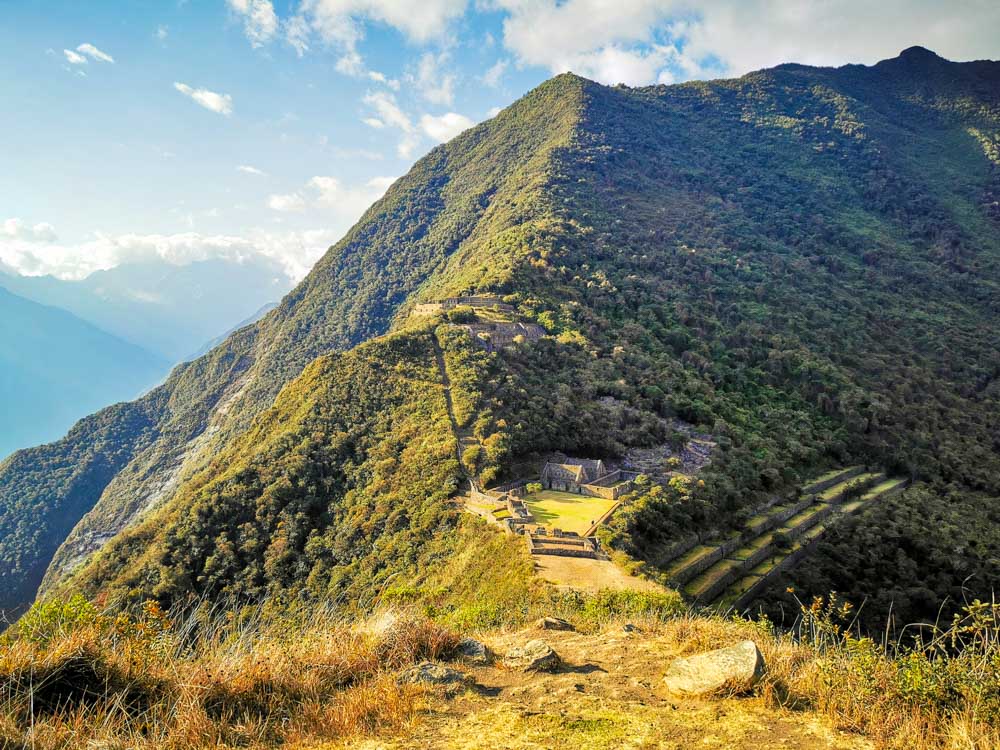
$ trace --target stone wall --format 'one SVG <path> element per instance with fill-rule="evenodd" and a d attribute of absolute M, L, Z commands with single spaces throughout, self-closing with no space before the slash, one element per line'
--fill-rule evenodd
<path fill-rule="evenodd" d="M 510 305 L 501 301 L 497 297 L 485 296 L 463 296 L 444 299 L 436 302 L 416 304 L 411 314 L 420 316 L 431 315 L 460 306 L 464 306 L 495 309 L 506 312 L 513 312 L 514 308 Z"/>

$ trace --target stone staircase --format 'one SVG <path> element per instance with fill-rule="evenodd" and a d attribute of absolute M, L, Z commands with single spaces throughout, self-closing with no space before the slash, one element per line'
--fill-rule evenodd
<path fill-rule="evenodd" d="M 537 531 L 526 535 L 529 552 L 534 555 L 550 555 L 599 559 L 606 559 L 596 538 L 556 533 L 541 533 Z"/>

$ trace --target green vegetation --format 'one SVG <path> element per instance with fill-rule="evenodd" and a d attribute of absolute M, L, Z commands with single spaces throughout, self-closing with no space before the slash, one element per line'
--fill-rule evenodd
<path fill-rule="evenodd" d="M 565 531 L 583 534 L 605 513 L 614 506 L 615 501 L 600 498 L 550 490 L 543 490 L 525 496 L 524 501 L 536 522 Z"/>
<path fill-rule="evenodd" d="M 561 611 L 576 627 L 576 632 L 546 634 L 569 667 L 554 675 L 520 675 L 502 666 L 475 667 L 456 658 L 460 638 L 471 633 L 499 653 L 528 636 L 499 629 L 446 626 L 411 606 L 381 603 L 363 616 L 351 619 L 328 607 L 276 606 L 223 610 L 203 602 L 166 612 L 150 601 L 126 611 L 100 608 L 81 597 L 38 604 L 0 639 L 0 745 L 48 750 L 91 746 L 173 750 L 222 747 L 317 748 L 378 744 L 406 747 L 503 747 L 527 740 L 553 748 L 614 747 L 641 735 L 695 743 L 722 736 L 725 748 L 759 748 L 762 735 L 791 747 L 855 748 L 860 744 L 917 750 L 995 747 L 1000 739 L 996 720 L 1000 707 L 1000 611 L 997 606 L 973 601 L 949 623 L 917 632 L 904 643 L 882 645 L 851 631 L 852 609 L 834 599 L 800 605 L 800 626 L 790 634 L 768 623 L 685 613 L 668 596 L 615 591 L 564 601 Z M 656 700 L 657 682 L 672 658 L 750 638 L 759 645 L 768 666 L 763 682 L 749 695 L 709 702 Z M 408 666 L 427 658 L 471 674 L 484 689 L 459 688 L 458 700 L 448 700 L 436 689 L 397 679 Z M 519 627 L 548 610 L 529 606 L 507 622 Z M 492 574 L 469 559 L 474 567 L 449 565 L 449 573 Z"/>
<path fill-rule="evenodd" d="M 50 567 L 46 590 L 83 586 L 87 594 L 175 602 L 191 596 L 340 598 L 355 603 L 457 554 L 457 512 L 447 499 L 471 471 L 488 486 L 549 451 L 614 458 L 630 447 L 676 442 L 675 418 L 695 425 L 719 444 L 701 477 L 641 484 L 611 521 L 607 541 L 635 559 L 651 561 L 695 531 L 740 529 L 766 501 L 834 465 L 866 464 L 917 480 L 914 487 L 832 528 L 785 586 L 863 601 L 862 624 L 878 630 L 892 611 L 904 621 L 936 618 L 941 602 L 988 596 L 1000 544 L 996 491 L 1000 459 L 994 416 L 1000 412 L 1000 332 L 994 324 L 1000 292 L 1000 232 L 987 204 L 998 167 L 978 136 L 1000 129 L 994 63 L 953 64 L 919 51 L 877 66 L 830 69 L 784 66 L 734 80 L 641 89 L 606 88 L 566 74 L 543 85 L 500 115 L 430 153 L 386 194 L 273 313 L 175 375 L 145 400 L 105 415 L 107 431 L 80 430 L 73 438 L 0 469 L 0 517 L 22 530 L 0 542 L 9 596 L 21 602 L 28 587 L 14 571 L 41 570 L 66 530 L 86 514 Z M 422 321 L 407 316 L 413 304 L 468 292 L 494 292 L 551 335 L 488 355 L 442 316 Z M 79 485 L 48 466 L 95 466 Z M 775 616 L 791 605 L 781 583 L 766 597 Z M 90 539 L 128 529 L 88 562 Z"/>

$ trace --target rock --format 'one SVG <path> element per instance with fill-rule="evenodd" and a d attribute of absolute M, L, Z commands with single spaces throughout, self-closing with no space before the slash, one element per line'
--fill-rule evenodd
<path fill-rule="evenodd" d="M 550 617 L 544 617 L 536 621 L 535 628 L 546 630 L 571 631 L 575 630 L 574 626 L 570 623 L 562 618 Z"/>
<path fill-rule="evenodd" d="M 429 685 L 460 686 L 468 681 L 468 677 L 461 672 L 430 662 L 423 662 L 406 669 L 399 675 L 398 682 L 402 684 L 422 684 Z"/>
<path fill-rule="evenodd" d="M 508 667 L 525 671 L 552 671 L 558 667 L 561 661 L 557 653 L 547 644 L 540 640 L 531 640 L 522 647 L 516 647 L 507 652 L 504 658 L 504 664 Z"/>
<path fill-rule="evenodd" d="M 469 664 L 478 665 L 488 665 L 492 660 L 492 654 L 487 646 L 480 641 L 470 638 L 464 638 L 458 645 L 456 652 L 459 657 Z"/>
<path fill-rule="evenodd" d="M 748 640 L 730 647 L 676 659 L 671 663 L 663 680 L 665 687 L 670 693 L 680 696 L 702 696 L 727 692 L 738 693 L 747 691 L 759 682 L 766 670 L 764 659 L 754 642 Z"/>

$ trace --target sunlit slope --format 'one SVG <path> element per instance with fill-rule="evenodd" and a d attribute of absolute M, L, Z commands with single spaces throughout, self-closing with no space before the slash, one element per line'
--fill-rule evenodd
<path fill-rule="evenodd" d="M 169 497 L 185 474 L 208 461 L 225 441 L 243 432 L 257 413 L 269 406 L 278 390 L 319 354 L 347 348 L 385 330 L 408 295 L 431 284 L 448 258 L 476 243 L 492 243 L 509 228 L 529 224 L 546 208 L 539 189 L 548 179 L 548 153 L 566 142 L 578 115 L 581 81 L 565 77 L 537 89 L 497 117 L 434 150 L 393 186 L 275 310 L 259 322 L 237 333 L 196 362 L 180 366 L 155 395 L 124 410 L 105 411 L 100 418 L 115 436 L 111 441 L 92 439 L 89 430 L 78 430 L 58 443 L 36 450 L 30 463 L 15 462 L 0 469 L 0 529 L 17 525 L 24 533 L 0 535 L 0 607 L 14 607 L 31 601 L 39 578 L 70 529 L 83 518 L 61 549 L 47 577 L 51 583 L 149 508 Z M 42 467 L 71 458 L 87 476 L 86 482 L 45 471 Z M 149 416 L 149 422 L 139 431 L 121 414 L 135 408 Z M 495 268 L 493 278 L 506 272 Z"/>
<path fill-rule="evenodd" d="M 714 437 L 719 447 L 698 479 L 645 487 L 614 520 L 606 541 L 650 562 L 689 534 L 736 529 L 772 496 L 837 465 L 872 464 L 916 481 L 912 489 L 851 520 L 875 539 L 863 552 L 892 558 L 836 583 L 847 596 L 874 592 L 862 617 L 885 613 L 888 592 L 918 589 L 900 618 L 934 616 L 930 603 L 967 588 L 987 594 L 998 541 L 995 489 L 1000 463 L 996 439 L 1000 233 L 997 222 L 998 64 L 950 62 L 915 48 L 879 65 L 823 69 L 789 65 L 732 80 L 637 89 L 603 87 L 569 75 L 553 79 L 501 115 L 427 156 L 372 209 L 278 310 L 225 346 L 246 346 L 222 407 L 204 418 L 218 430 L 179 465 L 205 470 L 164 484 L 157 442 L 148 453 L 150 470 L 124 472 L 76 533 L 98 540 L 129 523 L 155 480 L 162 506 L 78 574 L 87 591 L 175 599 L 192 594 L 259 596 L 286 590 L 354 599 L 397 570 L 417 575 L 430 550 L 445 550 L 455 518 L 444 503 L 456 481 L 474 472 L 486 483 L 517 475 L 549 450 L 610 459 L 632 447 L 671 444 L 679 419 Z M 428 330 L 441 328 L 441 357 L 463 352 L 484 369 L 459 382 L 468 392 L 458 430 L 476 443 L 445 449 L 439 392 L 424 375 L 407 375 L 406 394 L 396 401 L 374 397 L 362 412 L 351 400 L 368 353 L 385 349 L 385 388 L 405 388 L 394 372 L 431 371 Z M 456 325 L 407 317 L 411 304 L 465 291 L 501 294 L 522 320 L 540 325 L 548 335 L 488 354 Z M 844 550 L 822 544 L 811 559 L 809 593 L 823 593 Z M 359 348 L 315 365 L 256 423 L 267 402 L 315 355 L 360 344 Z M 337 437 L 350 416 L 375 442 L 348 449 Z M 412 413 L 428 422 L 426 454 L 410 431 Z M 414 507 L 441 522 L 431 530 L 412 521 Z M 382 546 L 403 553 L 404 564 L 390 564 Z M 397 431 L 406 438 L 389 453 L 383 446 Z M 420 497 L 386 491 L 414 485 Z M 260 525 L 232 530 L 229 518 Z M 306 506 L 299 521 L 282 512 Z M 850 544 L 839 532 L 829 544 Z"/>

